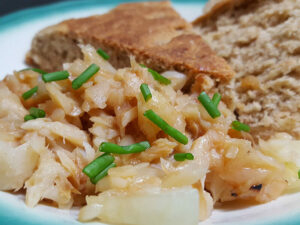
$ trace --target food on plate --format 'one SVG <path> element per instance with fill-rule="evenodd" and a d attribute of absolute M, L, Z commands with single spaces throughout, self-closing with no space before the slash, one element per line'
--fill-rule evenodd
<path fill-rule="evenodd" d="M 168 190 L 163 190 L 158 193 L 157 191 L 139 192 L 128 194 L 124 193 L 120 193 L 113 195 L 108 194 L 99 196 L 91 196 L 87 197 L 88 206 L 84 207 L 80 212 L 79 217 L 82 221 L 88 221 L 98 217 L 102 220 L 115 224 L 119 224 L 148 225 L 152 224 L 163 225 L 167 225 L 198 224 L 199 208 L 199 194 L 195 188 L 175 188 Z"/>
<path fill-rule="evenodd" d="M 129 55 L 134 55 L 137 61 L 159 72 L 170 70 L 175 70 L 187 75 L 190 81 L 196 74 L 200 74 L 204 77 L 208 76 L 218 81 L 222 80 L 223 82 L 232 78 L 234 73 L 223 58 L 217 56 L 203 40 L 199 35 L 194 32 L 191 25 L 182 18 L 171 6 L 170 2 L 146 2 L 144 3 L 134 3 L 122 4 L 105 14 L 79 19 L 71 19 L 45 29 L 38 33 L 33 40 L 31 49 L 27 55 L 26 61 L 33 66 L 37 66 L 47 71 L 61 70 L 63 63 L 72 61 L 83 56 L 77 44 L 90 44 L 97 49 L 101 48 L 108 54 L 110 63 L 116 68 L 121 68 L 130 66 Z"/>
<path fill-rule="evenodd" d="M 97 219 L 110 224 L 149 225 L 194 225 L 210 216 L 215 203 L 239 200 L 261 203 L 272 201 L 287 191 L 300 191 L 298 172 L 300 168 L 299 155 L 299 141 L 294 131 L 284 133 L 270 127 L 270 138 L 251 122 L 246 122 L 240 110 L 237 117 L 229 100 L 228 87 L 233 87 L 230 93 L 235 93 L 247 87 L 238 87 L 240 80 L 245 77 L 240 69 L 238 75 L 230 81 L 234 74 L 229 65 L 212 51 L 209 47 L 171 7 L 169 2 L 155 3 L 134 3 L 121 5 L 104 15 L 66 21 L 45 29 L 37 34 L 27 55 L 27 61 L 38 68 L 23 69 L 5 77 L 0 84 L 0 190 L 10 191 L 25 190 L 26 204 L 32 208 L 44 200 L 60 208 L 80 207 L 78 219 L 83 222 Z M 205 19 L 205 15 L 193 24 L 209 39 L 210 33 L 201 24 Z M 230 3 L 219 1 L 213 10 L 221 9 Z M 236 68 L 234 57 L 230 55 L 229 62 Z M 254 80 L 247 80 L 246 84 L 252 86 Z M 289 80 L 288 75 L 282 75 L 283 79 Z M 271 80 L 258 84 L 267 85 Z M 237 105 L 244 102 L 237 98 Z M 266 76 L 258 74 L 255 79 Z"/>
<path fill-rule="evenodd" d="M 53 204 L 61 208 L 69 208 L 75 205 L 84 206 L 80 211 L 79 218 L 82 222 L 97 218 L 107 223 L 141 224 L 183 224 L 196 224 L 210 215 L 215 202 L 239 199 L 267 202 L 276 198 L 289 187 L 297 188 L 294 171 L 300 165 L 289 156 L 279 161 L 270 151 L 272 143 L 267 142 L 263 143 L 268 155 L 261 152 L 248 132 L 246 125 L 236 121 L 235 116 L 220 99 L 220 95 L 204 94 L 185 94 L 173 84 L 173 78 L 179 78 L 170 71 L 167 79 L 162 73 L 158 75 L 169 80 L 169 84 L 161 84 L 149 69 L 139 64 L 131 57 L 131 66 L 117 70 L 90 45 L 80 46 L 84 58 L 63 65 L 64 71 L 46 74 L 29 69 L 16 72 L 1 81 L 0 88 L 2 95 L 0 102 L 1 148 L 1 180 L 5 179 L 10 182 L 0 183 L 0 190 L 18 190 L 23 187 L 26 191 L 26 204 L 31 208 L 43 200 L 51 200 Z M 29 90 L 33 90 L 30 98 L 23 98 Z M 283 165 L 287 162 L 291 164 L 290 170 Z M 162 213 L 159 207 L 168 206 Z M 141 88 L 147 84 L 146 92 Z M 180 218 L 174 217 L 181 211 Z M 290 154 L 295 150 L 291 147 Z M 13 177 L 19 179 L 7 179 Z"/>
<path fill-rule="evenodd" d="M 268 139 L 280 132 L 285 132 L 291 135 L 296 139 L 300 139 L 300 29 L 300 6 L 299 1 L 289 0 L 279 1 L 271 0 L 251 1 L 247 0 L 237 1 L 219 0 L 210 2 L 204 14 L 194 22 L 194 27 L 218 54 L 226 59 L 233 68 L 237 74 L 229 84 L 222 84 L 217 87 L 218 91 L 222 93 L 223 100 L 237 113 L 240 120 L 250 125 L 254 136 L 258 138 Z"/>

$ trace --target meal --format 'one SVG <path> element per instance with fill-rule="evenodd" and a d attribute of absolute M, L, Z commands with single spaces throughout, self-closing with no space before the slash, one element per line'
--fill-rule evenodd
<path fill-rule="evenodd" d="M 194 225 L 210 217 L 215 203 L 240 200 L 264 203 L 275 199 L 286 192 L 299 191 L 300 148 L 299 131 L 300 115 L 299 86 L 299 35 L 292 36 L 300 15 L 294 12 L 298 6 L 292 1 L 229 1 L 219 0 L 209 2 L 204 15 L 194 21 L 193 26 L 180 17 L 168 2 L 129 3 L 120 5 L 106 14 L 79 19 L 71 19 L 44 29 L 34 36 L 31 48 L 26 57 L 26 62 L 33 68 L 27 68 L 5 77 L 0 83 L 0 190 L 5 191 L 25 190 L 26 204 L 31 208 L 44 201 L 56 207 L 63 208 L 81 207 L 78 218 L 82 222 L 96 220 L 111 224 L 146 225 Z M 286 30 L 282 30 L 281 24 L 285 24 Z"/>

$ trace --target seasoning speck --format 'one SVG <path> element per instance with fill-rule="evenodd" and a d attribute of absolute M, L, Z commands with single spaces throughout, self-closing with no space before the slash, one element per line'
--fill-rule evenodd
<path fill-rule="evenodd" d="M 238 196 L 237 193 L 231 193 L 231 196 L 236 197 Z"/>
<path fill-rule="evenodd" d="M 250 190 L 256 191 L 260 191 L 262 187 L 262 184 L 257 184 L 259 185 L 252 185 L 250 188 Z"/>

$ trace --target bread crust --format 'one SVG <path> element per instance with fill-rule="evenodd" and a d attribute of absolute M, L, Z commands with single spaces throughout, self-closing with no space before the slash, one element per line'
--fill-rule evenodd
<path fill-rule="evenodd" d="M 51 63 L 51 59 L 47 58 L 46 52 L 41 51 L 47 44 L 49 52 L 53 46 L 44 42 L 51 37 L 54 39 L 68 40 L 70 41 L 64 44 L 75 43 L 69 51 L 75 51 L 77 57 L 79 54 L 76 46 L 78 43 L 91 44 L 96 48 L 100 47 L 109 52 L 111 56 L 111 61 L 114 66 L 119 67 L 128 66 L 129 62 L 128 55 L 134 55 L 137 61 L 143 63 L 149 67 L 159 71 L 163 71 L 173 69 L 193 77 L 198 74 L 205 74 L 219 81 L 228 81 L 234 76 L 234 72 L 224 59 L 216 55 L 199 35 L 194 32 L 191 25 L 179 16 L 179 15 L 171 6 L 170 2 L 146 2 L 142 3 L 129 3 L 120 5 L 106 14 L 88 17 L 88 18 L 66 20 L 59 24 L 45 29 L 38 33 L 33 40 L 31 51 L 27 54 L 27 63 L 49 70 L 59 69 L 57 63 Z M 56 58 L 67 61 L 74 60 L 74 56 L 66 57 L 57 56 Z M 58 53 L 61 54 L 69 54 L 67 53 Z"/>
<path fill-rule="evenodd" d="M 205 5 L 204 10 L 202 15 L 195 19 L 192 23 L 194 25 L 196 25 L 202 23 L 206 20 L 212 19 L 212 17 L 217 18 L 219 14 L 220 14 L 236 6 L 239 6 L 243 4 L 247 4 L 247 2 L 251 2 L 253 0 L 211 0 Z"/>

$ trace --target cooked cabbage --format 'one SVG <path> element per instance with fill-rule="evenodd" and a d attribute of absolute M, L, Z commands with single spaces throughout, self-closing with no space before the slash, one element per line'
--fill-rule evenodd
<path fill-rule="evenodd" d="M 197 99 L 197 94 L 187 94 L 180 91 L 186 82 L 186 76 L 173 71 L 162 73 L 173 82 L 169 85 L 162 85 L 156 81 L 146 68 L 141 67 L 134 57 L 130 57 L 131 66 L 117 70 L 99 56 L 93 47 L 80 45 L 84 57 L 63 65 L 64 69 L 69 71 L 70 75 L 69 79 L 45 84 L 38 73 L 30 70 L 19 71 L 0 82 L 0 190 L 18 190 L 22 188 L 26 191 L 26 204 L 32 207 L 45 200 L 61 208 L 69 208 L 73 206 L 85 206 L 80 210 L 79 219 L 86 222 L 95 219 L 110 223 L 134 225 L 172 225 L 194 225 L 210 216 L 215 202 L 231 201 L 237 199 L 265 202 L 275 199 L 286 190 L 296 190 L 300 186 L 296 175 L 300 166 L 299 141 L 278 137 L 268 141 L 261 141 L 257 146 L 250 134 L 237 134 L 229 127 L 235 117 L 222 101 L 218 107 L 222 114 L 219 118 L 212 119 Z M 107 176 L 94 185 L 82 171 L 85 166 L 101 154 L 98 150 L 100 143 L 107 141 L 122 145 L 127 145 L 148 140 L 152 146 L 144 152 L 125 155 L 114 154 L 117 167 L 109 169 Z M 188 136 L 188 145 L 181 144 L 166 134 L 142 114 L 149 109 L 153 110 L 171 126 Z M 101 69 L 77 90 L 72 89 L 72 81 L 82 73 L 92 63 L 99 65 Z M 46 111 L 46 117 L 24 122 L 24 117 L 32 106 Z M 152 93 L 152 98 L 146 103 L 139 88 L 142 83 L 147 83 Z M 195 158 L 181 162 L 174 161 L 174 154 L 191 152 Z M 22 97 L 22 93 L 38 85 L 38 92 L 26 101 Z M 213 81 L 206 77 L 205 85 L 213 85 Z M 200 89 L 196 85 L 193 90 Z"/>
<path fill-rule="evenodd" d="M 25 181 L 32 176 L 33 173 L 38 161 L 38 155 L 32 148 L 29 143 L 25 143 L 16 147 L 16 143 L 6 142 L 0 141 L 0 190 L 14 190 L 16 191 L 23 187 Z"/>

